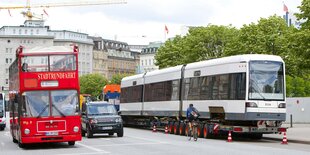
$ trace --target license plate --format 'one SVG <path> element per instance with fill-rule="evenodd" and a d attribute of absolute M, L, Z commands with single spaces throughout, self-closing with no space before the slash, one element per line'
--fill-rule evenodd
<path fill-rule="evenodd" d="M 102 127 L 102 130 L 108 130 L 112 129 L 112 127 Z"/>
<path fill-rule="evenodd" d="M 53 136 L 58 135 L 58 132 L 46 132 L 46 134 L 45 132 L 46 136 Z"/>

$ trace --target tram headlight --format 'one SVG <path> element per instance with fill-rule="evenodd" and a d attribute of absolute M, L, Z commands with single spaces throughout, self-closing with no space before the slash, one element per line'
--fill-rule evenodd
<path fill-rule="evenodd" d="M 30 134 L 30 131 L 27 127 L 24 131 L 24 132 L 26 135 Z"/>
<path fill-rule="evenodd" d="M 257 108 L 258 107 L 256 103 L 254 102 L 246 102 L 246 107 L 256 107 Z"/>
<path fill-rule="evenodd" d="M 78 132 L 79 131 L 79 127 L 77 126 L 76 125 L 73 129 L 74 132 Z"/>
<path fill-rule="evenodd" d="M 280 103 L 278 106 L 278 108 L 286 108 L 286 104 L 284 103 Z"/>

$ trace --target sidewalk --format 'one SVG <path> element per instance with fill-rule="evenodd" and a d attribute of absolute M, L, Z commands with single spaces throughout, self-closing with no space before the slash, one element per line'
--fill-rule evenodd
<path fill-rule="evenodd" d="M 281 126 L 286 127 L 288 127 L 286 135 L 287 135 L 288 142 L 304 143 L 309 144 L 310 144 L 310 124 L 293 124 L 293 126 L 291 129 L 290 124 L 284 124 Z M 269 139 L 267 138 L 273 139 L 277 139 L 282 140 L 283 138 L 283 134 L 264 134 L 263 137 Z"/>

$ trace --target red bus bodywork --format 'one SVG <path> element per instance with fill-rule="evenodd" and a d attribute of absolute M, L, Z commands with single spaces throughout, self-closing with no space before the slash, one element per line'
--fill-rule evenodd
<path fill-rule="evenodd" d="M 81 141 L 81 118 L 79 109 L 79 96 L 80 92 L 78 70 L 78 50 L 77 46 L 72 46 L 64 48 L 60 48 L 63 46 L 53 46 L 51 47 L 44 47 L 40 49 L 26 51 L 24 47 L 19 47 L 16 51 L 16 59 L 10 67 L 10 83 L 9 87 L 10 107 L 10 130 L 14 142 L 17 142 L 21 148 L 23 144 L 32 143 L 59 142 L 69 142 L 69 145 L 74 145 L 76 141 Z M 41 58 L 40 55 L 48 60 L 47 66 L 45 71 L 25 71 L 22 63 L 23 59 L 30 58 Z M 53 61 L 53 66 L 59 67 L 57 71 L 52 71 L 50 58 L 57 57 L 62 57 L 71 56 L 70 63 L 65 60 L 59 59 L 57 62 Z M 41 97 L 40 104 L 46 106 L 36 111 L 36 107 L 34 103 L 38 101 L 35 97 Z M 74 69 L 60 70 L 59 63 L 64 66 L 69 64 Z M 63 109 L 60 109 L 60 103 L 65 106 L 69 112 L 65 114 Z M 42 68 L 42 66 L 38 66 L 32 65 L 35 67 Z M 44 104 L 42 104 L 42 100 L 47 102 Z M 46 96 L 38 95 L 41 94 L 47 94 Z"/>

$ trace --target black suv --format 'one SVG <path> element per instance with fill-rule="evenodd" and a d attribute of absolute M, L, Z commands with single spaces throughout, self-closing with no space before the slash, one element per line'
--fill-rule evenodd
<path fill-rule="evenodd" d="M 93 137 L 93 134 L 98 133 L 108 133 L 111 137 L 116 132 L 118 137 L 123 137 L 123 125 L 121 117 L 118 115 L 114 105 L 104 101 L 97 101 L 95 102 L 89 102 L 82 105 L 82 136 L 86 136 L 85 135 L 86 132 L 88 138 Z"/>

